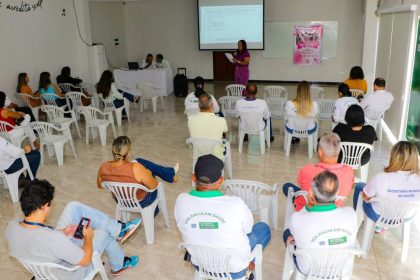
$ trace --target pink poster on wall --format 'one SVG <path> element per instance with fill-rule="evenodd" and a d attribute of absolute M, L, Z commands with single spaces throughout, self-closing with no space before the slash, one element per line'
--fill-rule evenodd
<path fill-rule="evenodd" d="M 318 24 L 314 25 L 306 26 L 295 26 L 294 37 L 294 64 L 299 65 L 318 65 L 322 63 L 322 42 L 323 26 Z"/>

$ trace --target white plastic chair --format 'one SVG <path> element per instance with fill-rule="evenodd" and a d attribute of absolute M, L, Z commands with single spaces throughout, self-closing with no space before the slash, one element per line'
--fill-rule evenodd
<path fill-rule="evenodd" d="M 227 93 L 227 96 L 233 96 L 238 98 L 242 98 L 242 92 L 247 88 L 243 85 L 239 84 L 231 84 L 227 86 L 226 85 L 225 89 Z"/>
<path fill-rule="evenodd" d="M 58 85 L 61 89 L 63 93 L 71 92 L 72 90 L 72 88 L 76 88 L 80 89 L 80 87 L 74 85 L 69 83 L 59 83 Z"/>
<path fill-rule="evenodd" d="M 13 203 L 17 203 L 19 201 L 18 188 L 18 181 L 21 174 L 26 171 L 32 181 L 34 178 L 30 168 L 29 164 L 25 155 L 24 155 L 20 157 L 21 160 L 23 165 L 22 169 L 19 170 L 11 174 L 7 174 L 4 170 L 0 170 L 0 177 L 3 183 L 4 187 L 9 189 L 10 195 Z"/>
<path fill-rule="evenodd" d="M 296 192 L 292 189 L 294 188 L 289 187 L 288 190 L 288 195 L 286 199 L 285 212 L 284 225 L 284 229 L 286 229 L 292 216 L 295 211 L 294 207 L 293 200 L 295 197 L 302 196 L 306 197 L 307 196 L 307 192 L 305 191 L 298 191 Z"/>
<path fill-rule="evenodd" d="M 360 180 L 363 182 L 367 182 L 369 166 L 369 162 L 362 166 L 361 163 L 361 159 L 364 152 L 368 150 L 373 151 L 374 149 L 372 145 L 363 143 L 349 142 L 341 142 L 341 146 L 342 158 L 341 163 L 346 164 L 350 166 L 355 170 L 360 169 Z"/>
<path fill-rule="evenodd" d="M 254 259 L 255 267 L 254 274 L 255 280 L 262 280 L 262 261 L 263 257 L 262 250 L 262 246 L 259 244 L 255 247 L 250 256 L 244 256 L 230 249 L 206 246 L 187 243 L 181 243 L 178 247 L 187 250 L 190 255 L 193 256 L 199 269 L 195 271 L 194 280 L 205 280 L 209 279 L 216 280 L 232 280 L 229 269 L 230 265 L 232 259 L 241 259 L 247 263 Z M 246 280 L 243 276 L 242 280 Z"/>
<path fill-rule="evenodd" d="M 276 119 L 284 119 L 285 111 L 285 105 L 287 101 L 287 99 L 285 98 L 271 97 L 267 97 L 266 100 L 271 114 L 271 118 Z"/>
<path fill-rule="evenodd" d="M 141 213 L 145 231 L 146 240 L 147 244 L 154 244 L 154 213 L 157 205 L 163 214 L 166 226 L 169 228 L 169 218 L 167 208 L 166 198 L 163 184 L 161 182 L 155 190 L 151 190 L 140 184 L 128 183 L 123 183 L 104 181 L 101 186 L 110 190 L 117 200 L 116 211 L 116 219 L 125 222 L 129 221 L 131 212 L 136 212 Z M 136 194 L 138 190 L 142 190 L 148 193 L 154 192 L 157 189 L 157 199 L 150 205 L 144 208 L 140 204 L 137 198 Z"/>
<path fill-rule="evenodd" d="M 283 280 L 289 280 L 294 270 L 296 274 L 295 279 L 327 280 L 351 280 L 354 262 L 354 256 L 360 256 L 360 247 L 356 240 L 355 248 L 350 248 L 336 249 L 332 248 L 306 249 L 299 249 L 295 250 L 293 246 L 287 245 L 283 270 Z M 293 259 L 293 255 L 304 257 L 309 262 L 310 268 L 307 276 L 304 275 L 296 269 Z"/>
<path fill-rule="evenodd" d="M 54 270 L 60 269 L 71 272 L 75 271 L 81 267 L 80 265 L 73 266 L 69 267 L 64 266 L 54 263 L 45 263 L 34 261 L 26 260 L 21 258 L 15 257 L 32 275 L 34 275 L 36 280 L 60 280 L 53 273 Z M 100 275 L 102 280 L 109 280 L 106 273 L 101 259 L 99 253 L 95 251 L 92 256 L 92 260 L 93 270 L 86 276 L 81 280 L 93 280 L 95 276 L 98 272 Z"/>
<path fill-rule="evenodd" d="M 122 113 L 124 109 L 125 109 L 128 121 L 130 122 L 129 113 L 129 102 L 127 99 L 123 98 L 124 104 L 125 105 L 118 108 L 116 108 L 112 99 L 108 98 L 104 99 L 101 94 L 99 96 L 101 101 L 103 102 L 104 106 L 104 113 L 110 113 L 114 112 L 116 117 L 117 123 L 119 127 L 122 125 Z"/>
<path fill-rule="evenodd" d="M 288 96 L 288 93 L 285 87 L 281 86 L 266 86 L 264 89 L 264 99 L 266 100 L 269 98 L 282 98 L 286 100 L 287 100 Z"/>
<path fill-rule="evenodd" d="M 331 99 L 318 99 L 316 102 L 318 103 L 319 111 L 319 117 L 318 115 L 319 120 L 327 120 L 331 122 L 334 111 L 335 104 L 335 100 Z"/>
<path fill-rule="evenodd" d="M 373 108 L 369 108 L 369 110 L 366 110 L 365 115 L 365 119 L 367 124 L 371 125 L 375 129 L 376 133 L 378 136 L 380 141 L 382 141 L 382 120 L 384 113 L 383 109 L 378 109 L 380 110 Z"/>
<path fill-rule="evenodd" d="M 353 97 L 357 99 L 359 96 L 363 96 L 364 95 L 364 91 L 356 89 L 350 89 L 350 93 L 351 92 Z"/>
<path fill-rule="evenodd" d="M 84 106 L 82 102 L 82 97 L 86 99 L 90 99 L 91 101 L 91 106 L 95 107 L 96 105 L 94 99 L 92 99 L 92 96 L 88 96 L 80 92 L 67 92 L 66 95 L 67 103 L 68 101 L 69 105 L 71 100 L 72 108 L 73 110 L 77 111 L 77 108 L 80 107 Z"/>
<path fill-rule="evenodd" d="M 17 96 L 25 105 L 26 106 L 30 108 L 36 120 L 39 120 L 39 111 L 40 107 L 38 106 L 34 107 L 32 106 L 30 101 L 33 100 L 38 100 L 42 98 L 40 97 L 33 97 L 27 94 L 23 93 L 17 93 Z"/>
<path fill-rule="evenodd" d="M 29 139 L 29 136 L 25 133 L 23 129 L 22 128 L 22 133 L 16 134 L 18 133 L 10 133 L 11 130 L 16 129 L 20 129 L 20 127 L 18 126 L 13 126 L 10 124 L 6 122 L 2 121 L 0 121 L 0 136 L 1 136 L 7 140 L 8 140 L 14 145 L 18 147 L 21 147 L 21 145 L 24 139 L 27 138 Z M 32 148 L 34 148 L 32 142 L 31 144 Z M 7 129 L 10 128 L 8 132 Z"/>
<path fill-rule="evenodd" d="M 76 128 L 79 138 L 81 138 L 81 136 L 75 112 L 74 110 L 65 111 L 61 108 L 56 106 L 46 105 L 42 105 L 41 110 L 47 114 L 47 119 L 48 117 L 49 122 L 60 127 L 60 128 L 64 129 L 64 133 L 71 139 L 72 139 L 71 132 L 70 128 L 71 124 L 74 124 Z M 67 113 L 70 113 L 72 117 L 68 118 L 63 115 Z"/>
<path fill-rule="evenodd" d="M 311 158 L 313 157 L 313 153 L 315 152 L 317 148 L 315 144 L 317 140 L 319 126 L 316 127 L 316 131 L 309 134 L 309 130 L 313 128 L 313 127 L 317 122 L 317 118 L 309 117 L 290 116 L 286 116 L 285 134 L 284 149 L 286 153 L 286 157 L 290 157 L 290 151 L 292 139 L 293 137 L 302 138 L 308 138 L 308 157 Z M 294 130 L 291 134 L 286 128 L 286 124 L 288 128 Z"/>
<path fill-rule="evenodd" d="M 57 99 L 65 100 L 67 104 L 61 107 L 68 106 L 69 109 L 69 104 L 67 102 L 66 98 L 58 96 L 52 93 L 46 93 L 48 94 L 43 94 L 41 95 L 45 105 L 50 105 L 59 107 L 57 103 L 56 102 Z"/>
<path fill-rule="evenodd" d="M 144 83 L 139 83 L 138 85 L 138 89 L 139 89 L 142 95 L 140 101 L 141 102 L 140 107 L 140 111 L 143 112 L 143 109 L 147 109 L 147 104 L 146 102 L 150 100 L 152 104 L 152 109 L 153 113 L 157 113 L 157 100 L 158 98 L 163 96 L 162 93 L 162 89 L 150 84 Z M 161 104 L 163 101 L 162 100 L 161 98 Z"/>
<path fill-rule="evenodd" d="M 59 166 L 63 166 L 63 156 L 64 144 L 70 144 L 73 155 L 77 160 L 77 155 L 75 149 L 71 136 L 67 133 L 65 128 L 59 128 L 50 123 L 42 122 L 36 122 L 30 123 L 33 129 L 37 131 L 40 139 L 40 143 L 41 163 L 43 163 L 43 154 L 44 144 L 47 148 L 47 150 L 50 157 L 55 153 L 57 160 Z M 54 131 L 59 133 L 54 135 Z"/>
<path fill-rule="evenodd" d="M 92 131 L 92 138 L 95 139 L 96 137 L 96 128 L 99 132 L 100 139 L 102 146 L 106 146 L 107 130 L 108 125 L 111 125 L 114 137 L 115 138 L 117 137 L 116 134 L 112 112 L 104 113 L 98 109 L 90 106 L 84 106 L 79 108 L 80 113 L 84 115 L 86 123 L 86 144 L 89 144 L 89 129 L 93 130 Z M 102 116 L 102 118 L 98 118 L 98 114 Z"/>
<path fill-rule="evenodd" d="M 225 96 L 223 97 L 222 97 L 218 100 L 219 102 L 220 109 L 222 112 L 225 118 L 236 118 L 237 111 L 236 110 L 236 104 L 237 100 L 241 99 L 242 97 L 229 96 Z"/>
<path fill-rule="evenodd" d="M 263 118 L 263 116 L 261 113 L 253 112 L 243 112 L 239 114 L 239 137 L 238 141 L 239 147 L 239 153 L 242 153 L 243 143 L 245 135 L 246 133 L 250 136 L 254 135 L 258 135 L 259 137 L 261 154 L 265 154 L 265 145 L 267 144 L 268 148 L 270 148 L 270 119 L 268 119 L 265 129 L 260 130 L 259 126 L 260 122 Z"/>
<path fill-rule="evenodd" d="M 315 86 L 311 86 L 310 88 L 311 98 L 314 102 L 315 101 L 319 99 L 324 99 L 324 94 L 325 92 L 323 88 L 321 87 Z"/>
<path fill-rule="evenodd" d="M 402 247 L 401 262 L 405 262 L 407 258 L 410 240 L 411 224 L 420 207 L 419 202 L 409 202 L 402 200 L 398 201 L 392 200 L 383 200 L 374 197 L 364 203 L 369 203 L 377 205 L 379 210 L 380 216 L 376 223 L 366 216 L 363 209 L 363 197 L 361 192 L 358 200 L 356 212 L 358 216 L 358 225 L 360 225 L 364 219 L 365 224 L 364 228 L 362 246 L 362 252 L 361 256 L 366 259 L 368 256 L 372 240 L 374 234 L 375 226 L 381 227 L 389 229 L 394 228 L 400 228 L 401 230 L 403 243 Z"/>
<path fill-rule="evenodd" d="M 278 227 L 278 187 L 277 183 L 272 186 L 256 181 L 242 180 L 225 180 L 222 186 L 226 193 L 230 195 L 240 197 L 244 201 L 251 211 L 251 212 L 260 216 L 260 221 L 270 224 L 276 230 Z"/>
<path fill-rule="evenodd" d="M 225 140 L 217 140 L 202 138 L 189 138 L 186 142 L 187 145 L 193 145 L 193 172 L 194 174 L 194 169 L 197 159 L 201 156 L 209 154 L 214 154 L 215 149 L 218 147 L 225 150 L 225 154 L 224 158 L 225 168 L 227 169 L 228 177 L 233 179 L 232 170 L 232 160 L 231 155 L 230 142 Z"/>

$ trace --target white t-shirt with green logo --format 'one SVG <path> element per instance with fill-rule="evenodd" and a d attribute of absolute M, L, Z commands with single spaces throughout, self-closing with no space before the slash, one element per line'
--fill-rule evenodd
<path fill-rule="evenodd" d="M 201 192 L 193 191 L 190 193 L 181 193 L 176 200 L 174 213 L 178 228 L 181 233 L 184 242 L 199 245 L 224 248 L 233 250 L 244 256 L 250 256 L 251 250 L 247 235 L 252 231 L 253 223 L 253 216 L 249 209 L 243 200 L 238 197 L 223 195 L 223 193 L 216 191 L 211 191 Z M 249 262 L 238 258 L 231 261 L 230 272 L 238 272 L 248 267 Z M 192 263 L 197 264 L 193 256 L 191 256 Z"/>
<path fill-rule="evenodd" d="M 333 248 L 354 248 L 357 232 L 357 218 L 354 209 L 349 207 L 337 208 L 334 203 L 327 205 L 317 205 L 311 208 L 306 207 L 299 212 L 296 212 L 292 215 L 288 229 L 290 230 L 295 240 L 296 249 Z M 304 273 L 309 273 L 309 264 L 303 257 L 297 257 L 297 261 L 300 271 Z"/>

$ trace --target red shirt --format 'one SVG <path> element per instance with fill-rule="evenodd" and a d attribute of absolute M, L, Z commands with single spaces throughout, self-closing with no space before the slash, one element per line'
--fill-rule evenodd
<path fill-rule="evenodd" d="M 3 109 L 0 109 L 0 121 L 3 121 L 8 123 L 12 125 L 12 126 L 16 126 L 16 123 L 14 119 L 9 117 L 8 118 L 4 118 L 1 114 L 1 113 Z M 12 128 L 8 126 L 6 128 L 7 132 L 8 131 L 12 130 Z"/>

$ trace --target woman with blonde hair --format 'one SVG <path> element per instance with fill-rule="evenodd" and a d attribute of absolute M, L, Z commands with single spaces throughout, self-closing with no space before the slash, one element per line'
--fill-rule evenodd
<path fill-rule="evenodd" d="M 135 183 L 143 185 L 154 192 L 146 192 L 142 190 L 137 191 L 136 195 L 142 207 L 146 207 L 153 203 L 157 197 L 157 190 L 158 182 L 155 178 L 156 176 L 167 182 L 172 183 L 177 181 L 178 179 L 177 173 L 179 169 L 179 165 L 178 163 L 173 167 L 165 167 L 146 160 L 141 158 L 138 158 L 133 161 L 130 161 L 131 155 L 131 140 L 126 136 L 120 136 L 113 141 L 112 148 L 112 152 L 114 160 L 103 163 L 99 170 L 97 178 L 97 188 L 102 189 L 101 183 L 104 181 L 118 182 L 123 183 Z"/>
<path fill-rule="evenodd" d="M 374 221 L 378 221 L 380 214 L 379 206 L 375 203 L 366 203 L 373 197 L 386 201 L 399 201 L 403 202 L 416 201 L 420 201 L 420 181 L 419 156 L 417 148 L 414 144 L 407 141 L 400 141 L 392 147 L 388 166 L 384 168 L 384 172 L 377 174 L 365 184 L 363 183 L 358 183 L 355 188 L 353 203 L 354 208 L 356 209 L 360 192 L 362 192 L 363 198 L 363 209 L 368 218 Z M 376 228 L 375 232 L 383 232 L 384 228 Z"/>
<path fill-rule="evenodd" d="M 293 122 L 293 117 L 303 117 L 301 118 L 309 117 L 316 118 L 319 112 L 319 108 L 317 103 L 312 100 L 310 90 L 310 85 L 307 81 L 303 81 L 298 84 L 296 98 L 287 102 L 285 106 L 286 120 L 286 126 L 285 124 L 286 129 L 289 133 L 293 133 Z M 309 124 L 308 130 L 309 134 L 313 133 L 317 130 L 316 124 L 315 120 Z M 294 144 L 300 141 L 300 139 L 293 137 L 292 144 Z M 292 117 L 292 119 L 287 120 L 286 119 Z"/>

